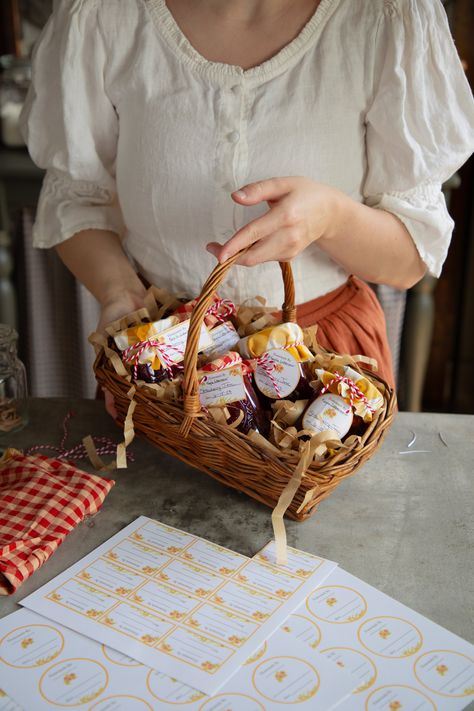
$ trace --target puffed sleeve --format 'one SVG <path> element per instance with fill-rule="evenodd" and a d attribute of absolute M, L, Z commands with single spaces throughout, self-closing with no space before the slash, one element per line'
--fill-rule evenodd
<path fill-rule="evenodd" d="M 115 179 L 115 164 L 118 130 L 118 118 L 105 86 L 106 47 L 99 16 L 99 3 L 95 0 L 62 0 L 45 27 L 34 54 L 32 82 L 21 117 L 22 131 L 33 161 L 47 171 L 40 196 L 34 229 L 34 244 L 38 247 L 51 247 L 67 239 L 82 229 L 94 228 L 111 230 L 121 235 L 125 229 L 117 197 Z"/>
<path fill-rule="evenodd" d="M 449 30 L 446 14 L 439 0 L 383 0 L 383 8 L 376 40 L 376 45 L 373 98 L 366 116 L 366 146 L 368 167 L 363 192 L 367 204 L 393 213 L 404 223 L 430 273 L 438 277 L 448 249 L 454 223 L 448 213 L 441 186 L 464 163 L 474 150 L 474 101 Z"/>

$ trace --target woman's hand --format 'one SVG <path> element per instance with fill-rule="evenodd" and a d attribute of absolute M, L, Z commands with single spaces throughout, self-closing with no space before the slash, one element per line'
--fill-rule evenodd
<path fill-rule="evenodd" d="M 115 321 L 123 317 L 144 306 L 145 287 L 142 293 L 122 292 L 108 297 L 107 301 L 101 305 L 101 313 L 97 328 L 98 332 L 106 335 L 106 327 Z"/>
<path fill-rule="evenodd" d="M 110 324 L 128 314 L 144 306 L 143 299 L 145 290 L 143 287 L 143 293 L 122 292 L 114 297 L 111 296 L 109 301 L 102 305 L 100 318 L 96 330 L 101 334 L 106 335 L 106 327 Z M 116 410 L 112 393 L 104 387 L 103 389 L 105 401 L 105 408 L 108 414 L 115 419 L 119 416 Z"/>
<path fill-rule="evenodd" d="M 250 250 L 236 263 L 249 266 L 268 261 L 289 261 L 313 242 L 321 238 L 328 237 L 343 210 L 345 202 L 351 199 L 338 190 L 303 177 L 282 177 L 252 183 L 233 193 L 232 197 L 238 204 L 250 206 L 266 201 L 269 207 L 268 212 L 251 222 L 241 229 L 225 244 L 211 243 L 206 247 L 221 263 L 243 248 L 252 245 Z"/>

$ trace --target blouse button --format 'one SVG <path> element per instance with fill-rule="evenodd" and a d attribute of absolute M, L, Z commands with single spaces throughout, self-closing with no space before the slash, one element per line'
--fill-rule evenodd
<path fill-rule="evenodd" d="M 232 132 L 228 134 L 228 140 L 232 143 L 234 144 L 238 142 L 240 137 L 240 135 L 238 131 L 232 131 Z"/>

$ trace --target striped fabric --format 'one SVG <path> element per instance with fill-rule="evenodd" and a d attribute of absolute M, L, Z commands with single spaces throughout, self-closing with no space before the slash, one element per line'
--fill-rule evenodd
<path fill-rule="evenodd" d="M 87 516 L 98 512 L 106 496 L 115 482 L 81 471 L 71 464 L 41 455 L 27 456 L 15 450 L 9 449 L 0 461 L 0 594 L 11 594 L 50 557 L 70 532 Z"/>

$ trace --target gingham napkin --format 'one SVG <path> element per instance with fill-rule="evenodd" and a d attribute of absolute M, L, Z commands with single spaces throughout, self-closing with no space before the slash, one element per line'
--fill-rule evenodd
<path fill-rule="evenodd" d="M 82 471 L 66 462 L 40 455 L 28 456 L 9 448 L 0 461 L 0 594 L 11 594 L 51 556 L 67 535 L 87 516 L 96 514 L 115 482 Z"/>

